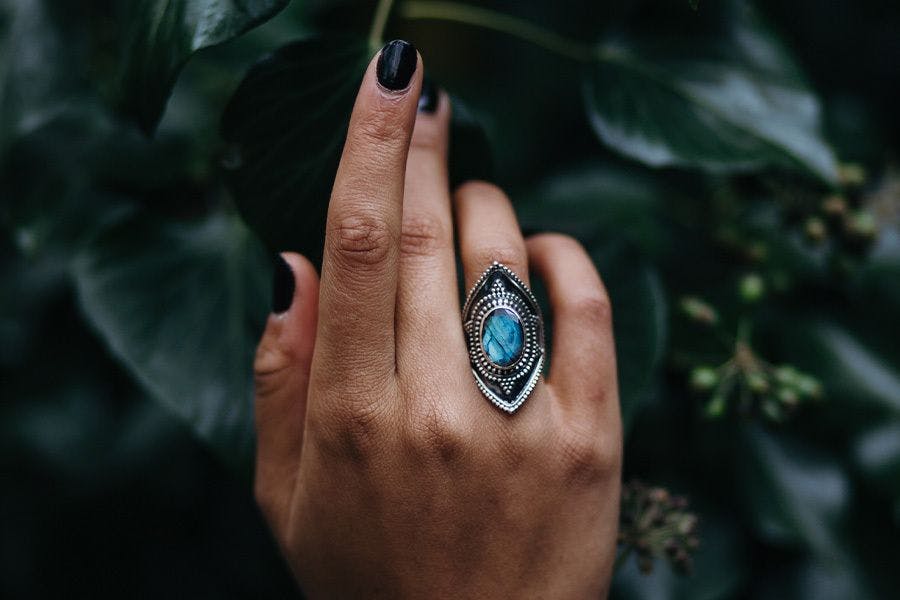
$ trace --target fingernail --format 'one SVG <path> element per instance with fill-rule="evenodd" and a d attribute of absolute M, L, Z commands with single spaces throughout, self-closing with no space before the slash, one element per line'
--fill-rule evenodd
<path fill-rule="evenodd" d="M 279 255 L 276 261 L 273 280 L 272 293 L 272 313 L 279 314 L 286 312 L 290 308 L 294 294 L 295 286 L 293 271 L 284 258 Z"/>
<path fill-rule="evenodd" d="M 426 74 L 423 78 L 422 86 L 418 102 L 417 111 L 425 113 L 433 113 L 436 111 L 439 99 L 439 94 L 438 90 L 430 76 Z"/>
<path fill-rule="evenodd" d="M 380 85 L 390 91 L 396 91 L 403 90 L 408 86 L 417 64 L 417 55 L 415 47 L 411 44 L 403 40 L 395 40 L 388 43 L 382 48 L 377 64 L 377 78 Z"/>

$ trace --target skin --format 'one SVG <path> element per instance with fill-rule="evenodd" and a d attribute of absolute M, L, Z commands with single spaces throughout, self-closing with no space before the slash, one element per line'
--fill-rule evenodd
<path fill-rule="evenodd" d="M 391 598 L 597 598 L 607 594 L 614 560 L 619 507 L 622 440 L 609 298 L 590 259 L 576 240 L 552 233 L 523 238 L 510 202 L 499 188 L 484 182 L 467 182 L 450 195 L 446 161 L 450 105 L 443 93 L 435 114 L 415 113 L 423 71 L 421 59 L 408 89 L 392 93 L 377 85 L 374 58 L 361 84 L 330 203 L 321 279 L 304 256 L 284 253 L 295 277 L 295 293 L 289 311 L 269 318 L 255 361 L 258 444 L 255 495 L 298 582 L 310 598 L 384 597 Z M 494 260 L 504 263 L 527 282 L 530 267 L 543 279 L 549 292 L 554 321 L 550 372 L 515 415 L 494 408 L 478 391 L 469 366 L 461 322 L 454 247 L 454 225 L 467 289 Z"/>

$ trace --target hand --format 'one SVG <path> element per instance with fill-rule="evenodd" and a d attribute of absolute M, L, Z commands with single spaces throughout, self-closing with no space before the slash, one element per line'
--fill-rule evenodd
<path fill-rule="evenodd" d="M 621 431 L 609 299 L 588 255 L 575 240 L 551 233 L 523 239 L 511 204 L 501 190 L 484 182 L 468 182 L 450 198 L 446 159 L 450 105 L 446 96 L 427 87 L 417 116 L 423 68 L 413 47 L 395 42 L 382 49 L 383 61 L 369 65 L 356 101 L 329 207 L 321 280 L 305 257 L 285 252 L 287 284 L 281 288 L 278 312 L 270 317 L 255 360 L 258 443 L 256 496 L 297 579 L 309 597 L 595 598 L 607 592 L 615 553 L 620 489 Z M 462 326 L 453 241 L 454 217 L 467 289 L 495 259 L 509 267 L 527 283 L 530 266 L 545 280 L 551 301 L 554 320 L 551 370 L 519 411 L 510 416 L 491 405 L 477 389 L 469 364 Z"/>

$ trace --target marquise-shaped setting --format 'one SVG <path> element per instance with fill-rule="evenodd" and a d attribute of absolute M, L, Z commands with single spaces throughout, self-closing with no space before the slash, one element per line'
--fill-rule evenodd
<path fill-rule="evenodd" d="M 480 391 L 497 407 L 509 413 L 518 409 L 530 395 L 539 380 L 544 364 L 544 342 L 543 323 L 539 305 L 530 290 L 510 269 L 496 262 L 486 270 L 473 287 L 467 298 L 463 312 L 463 322 L 473 374 Z"/>

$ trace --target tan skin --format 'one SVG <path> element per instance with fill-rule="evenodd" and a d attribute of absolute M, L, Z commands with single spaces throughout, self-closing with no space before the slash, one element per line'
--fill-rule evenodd
<path fill-rule="evenodd" d="M 433 114 L 415 112 L 423 71 L 421 58 L 408 89 L 392 93 L 377 85 L 373 59 L 361 84 L 330 203 L 321 280 L 310 262 L 296 253 L 283 254 L 295 276 L 295 293 L 289 310 L 270 317 L 255 360 L 258 445 L 255 495 L 299 584 L 310 598 L 597 598 L 607 595 L 615 553 L 622 446 L 609 297 L 589 257 L 574 239 L 549 233 L 523 239 L 510 202 L 501 190 L 485 182 L 468 182 L 450 194 L 446 161 L 450 105 L 444 94 Z M 496 259 L 527 281 L 530 267 L 543 279 L 549 292 L 554 320 L 551 371 L 513 416 L 494 408 L 478 391 L 469 366 L 461 322 L 454 247 L 454 227 L 467 288 Z"/>

